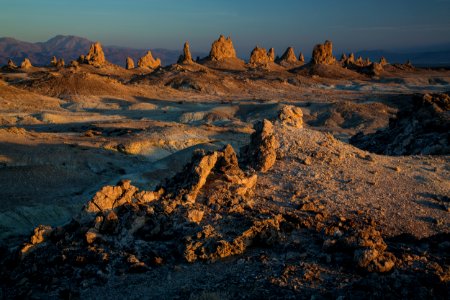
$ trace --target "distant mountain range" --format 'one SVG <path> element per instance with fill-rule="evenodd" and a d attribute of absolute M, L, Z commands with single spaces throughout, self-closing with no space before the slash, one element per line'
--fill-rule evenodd
<path fill-rule="evenodd" d="M 33 65 L 40 66 L 49 65 L 52 56 L 59 58 L 63 58 L 67 63 L 78 58 L 82 54 L 87 54 L 89 47 L 94 42 L 81 37 L 73 36 L 68 36 L 58 35 L 45 42 L 31 43 L 18 40 L 11 38 L 0 38 L 0 66 L 6 64 L 10 57 L 17 65 L 25 58 L 29 58 Z M 145 54 L 147 50 L 151 50 L 154 57 L 160 58 L 164 66 L 175 63 L 182 52 L 182 45 L 180 45 L 180 50 L 156 49 L 137 49 L 114 46 L 102 46 L 108 61 L 118 65 L 125 66 L 126 57 L 130 56 L 136 61 Z M 198 56 L 203 57 L 208 54 L 192 52 L 194 58 Z"/>
<path fill-rule="evenodd" d="M 382 50 L 359 51 L 355 53 L 355 57 L 361 56 L 364 58 L 368 57 L 373 61 L 379 61 L 381 57 L 385 57 L 390 63 L 404 63 L 409 59 L 415 66 L 431 66 L 429 67 L 438 66 L 450 66 L 450 49 L 446 50 L 434 51 L 412 52 L 407 52 L 401 53 Z"/>
<path fill-rule="evenodd" d="M 45 42 L 32 43 L 17 40 L 13 38 L 0 38 L 0 66 L 6 64 L 10 57 L 17 65 L 25 58 L 29 58 L 33 65 L 41 66 L 48 65 L 53 55 L 64 59 L 67 63 L 78 58 L 81 54 L 86 54 L 93 41 L 80 37 L 58 35 Z M 424 49 L 420 50 L 395 52 L 391 51 L 381 50 L 360 51 L 355 53 L 356 57 L 361 56 L 364 58 L 368 57 L 373 61 L 377 61 L 384 56 L 390 63 L 403 63 L 410 59 L 414 65 L 421 66 L 450 66 L 450 47 L 441 47 L 432 51 Z M 114 46 L 103 46 L 107 60 L 118 65 L 124 66 L 126 57 L 130 56 L 136 61 L 145 54 L 148 49 L 138 49 Z M 154 57 L 159 57 L 162 61 L 163 65 L 169 65 L 175 63 L 181 53 L 182 45 L 180 45 L 180 50 L 171 50 L 158 48 L 154 49 L 150 49 Z M 207 53 L 192 52 L 193 57 L 206 57 Z"/>

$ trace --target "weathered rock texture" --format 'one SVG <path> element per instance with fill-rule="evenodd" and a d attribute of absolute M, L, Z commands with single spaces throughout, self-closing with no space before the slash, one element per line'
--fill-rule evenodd
<path fill-rule="evenodd" d="M 189 64 L 193 63 L 192 55 L 191 55 L 189 43 L 187 42 L 185 42 L 183 50 L 183 53 L 178 60 L 178 63 L 183 64 Z"/>
<path fill-rule="evenodd" d="M 100 67 L 104 66 L 107 62 L 101 45 L 99 42 L 95 42 L 97 43 L 92 44 L 89 51 L 87 55 L 81 55 L 78 60 L 79 63 L 92 65 L 96 67 Z"/>
<path fill-rule="evenodd" d="M 231 38 L 231 37 L 226 38 L 222 35 L 221 35 L 218 40 L 215 41 L 212 45 L 211 50 L 209 56 L 210 59 L 214 61 L 218 61 L 229 58 L 236 58 L 236 52 L 233 45 Z"/>
<path fill-rule="evenodd" d="M 273 124 L 269 121 L 265 119 L 265 120 L 257 122 L 254 126 L 255 132 L 251 136 L 251 140 L 250 144 L 242 149 L 242 153 L 245 161 L 253 167 L 256 171 L 266 172 L 272 168 L 276 161 L 276 151 L 279 147 L 279 143 L 274 134 L 274 129 Z"/>
<path fill-rule="evenodd" d="M 303 113 L 301 109 L 301 108 L 294 106 L 290 105 L 286 105 L 281 108 L 281 109 L 278 114 L 276 122 L 282 125 L 298 128 L 303 128 Z"/>
<path fill-rule="evenodd" d="M 127 70 L 134 69 L 135 67 L 134 61 L 131 57 L 127 57 L 126 62 L 126 68 Z"/>
<path fill-rule="evenodd" d="M 21 64 L 21 68 L 24 69 L 28 69 L 32 67 L 32 65 L 29 59 L 27 58 L 25 58 Z"/>
<path fill-rule="evenodd" d="M 159 58 L 155 59 L 152 55 L 151 51 L 148 51 L 144 56 L 139 59 L 137 64 L 139 68 L 144 68 L 155 69 L 161 66 L 161 61 Z"/>
<path fill-rule="evenodd" d="M 266 50 L 267 49 L 256 47 L 255 47 L 252 52 L 251 55 L 249 62 L 252 65 L 263 65 L 267 64 L 272 61 L 271 60 Z"/>
<path fill-rule="evenodd" d="M 289 47 L 284 53 L 280 59 L 280 63 L 283 63 L 281 62 L 292 64 L 290 63 L 295 63 L 298 61 L 293 47 Z"/>
<path fill-rule="evenodd" d="M 336 60 L 334 56 L 333 55 L 333 46 L 331 41 L 327 41 L 323 44 L 319 44 L 314 47 L 311 61 L 313 64 L 317 64 L 330 65 L 334 64 Z"/>
<path fill-rule="evenodd" d="M 434 155 L 441 155 L 450 154 L 450 95 L 446 93 L 444 94 L 427 94 L 423 96 L 414 96 L 412 107 L 401 110 L 395 119 L 390 119 L 388 128 L 377 132 L 373 134 L 365 135 L 360 133 L 351 138 L 350 142 L 355 145 L 363 149 L 380 154 L 393 155 L 413 155 L 417 154 Z"/>

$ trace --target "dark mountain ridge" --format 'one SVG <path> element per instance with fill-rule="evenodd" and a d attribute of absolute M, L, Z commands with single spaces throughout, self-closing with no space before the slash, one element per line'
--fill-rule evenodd
<path fill-rule="evenodd" d="M 21 41 L 10 37 L 0 38 L 0 65 L 6 64 L 7 60 L 11 58 L 17 65 L 25 58 L 29 58 L 34 65 L 39 66 L 48 66 L 53 55 L 58 58 L 62 58 L 67 62 L 77 59 L 81 54 L 86 54 L 93 41 L 81 37 L 58 35 L 45 42 L 40 42 L 34 43 Z M 163 65 L 169 65 L 175 63 L 182 52 L 180 45 L 180 50 L 173 50 L 157 48 L 155 49 L 138 49 L 115 46 L 102 46 L 108 61 L 121 66 L 125 66 L 126 57 L 130 56 L 136 61 L 145 54 L 147 50 L 151 50 L 154 57 L 159 57 L 162 61 Z M 193 52 L 194 57 L 199 56 L 205 56 L 208 54 Z"/>

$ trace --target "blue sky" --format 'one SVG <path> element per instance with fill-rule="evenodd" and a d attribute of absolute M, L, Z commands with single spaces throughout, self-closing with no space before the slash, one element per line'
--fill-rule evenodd
<path fill-rule="evenodd" d="M 236 0 L 130 0 L 126 1 L 112 0 L 0 0 L 0 36 L 9 36 L 28 41 L 45 41 L 58 34 L 76 35 L 99 41 L 107 45 L 117 45 L 138 48 L 158 48 L 180 49 L 185 40 L 189 40 L 192 50 L 208 51 L 211 43 L 220 34 L 231 35 L 239 54 L 246 55 L 256 45 L 267 47 L 274 47 L 280 52 L 289 46 L 308 53 L 316 43 L 329 39 L 333 41 L 336 49 L 341 51 L 367 49 L 394 49 L 424 47 L 431 45 L 450 44 L 450 0 L 314 0 L 258 0 L 254 1 Z"/>

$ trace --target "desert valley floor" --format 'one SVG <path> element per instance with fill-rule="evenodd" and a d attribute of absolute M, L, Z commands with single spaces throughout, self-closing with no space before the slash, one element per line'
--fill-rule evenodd
<path fill-rule="evenodd" d="M 35 67 L 13 70 L 3 69 L 0 74 L 0 261 L 2 265 L 0 298 L 106 298 L 229 299 L 303 298 L 307 299 L 386 298 L 448 298 L 450 294 L 450 114 L 450 70 L 387 64 L 378 74 L 368 74 L 340 66 L 323 64 L 288 67 L 272 63 L 262 67 L 253 67 L 231 60 L 226 63 L 182 63 L 149 71 L 108 65 L 100 68 L 87 64 L 64 67 Z"/>

